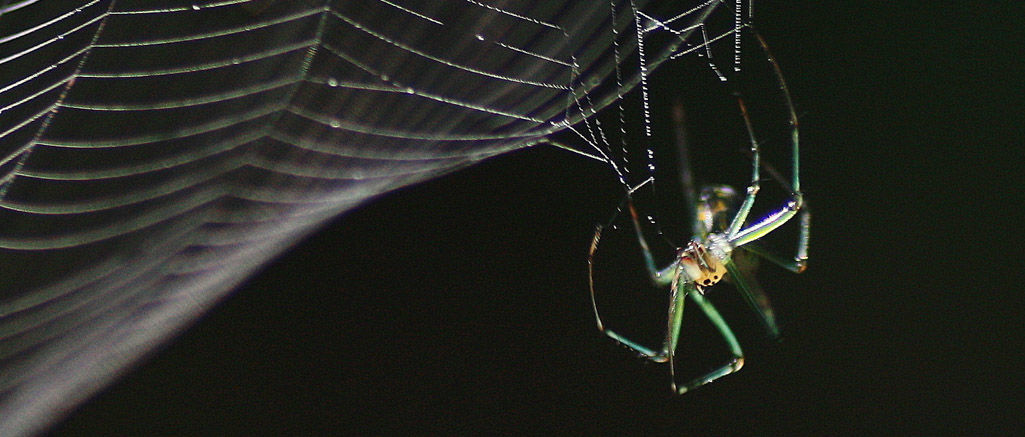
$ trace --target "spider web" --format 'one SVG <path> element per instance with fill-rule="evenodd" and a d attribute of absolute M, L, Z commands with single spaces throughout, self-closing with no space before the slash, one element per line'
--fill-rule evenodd
<path fill-rule="evenodd" d="M 618 100 L 662 61 L 713 41 L 699 25 L 721 5 L 719 1 L 652 4 L 642 1 L 413 1 L 135 0 L 0 0 L 0 435 L 28 434 L 39 429 L 116 377 L 126 366 L 186 326 L 252 272 L 328 220 L 380 194 L 459 169 L 495 155 L 543 143 L 548 135 L 571 127 L 600 145 L 589 126 L 576 124 Z M 637 55 L 639 28 L 653 25 L 650 16 L 673 17 L 670 38 L 642 45 L 648 53 Z"/>

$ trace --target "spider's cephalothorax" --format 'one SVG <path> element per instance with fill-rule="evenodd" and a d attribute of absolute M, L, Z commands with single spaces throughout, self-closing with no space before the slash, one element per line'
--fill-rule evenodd
<path fill-rule="evenodd" d="M 718 234 L 711 234 L 706 242 L 692 241 L 685 247 L 678 251 L 679 267 L 696 286 L 698 292 L 703 294 L 705 287 L 709 287 L 722 280 L 727 271 L 725 265 L 729 259 L 729 255 L 732 249 L 726 239 Z"/>

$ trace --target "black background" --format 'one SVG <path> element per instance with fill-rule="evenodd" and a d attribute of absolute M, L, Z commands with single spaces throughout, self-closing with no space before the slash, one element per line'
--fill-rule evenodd
<path fill-rule="evenodd" d="M 609 175 L 598 164 L 560 150 L 537 148 L 500 157 L 440 179 L 394 192 L 338 220 L 278 260 L 171 345 L 83 407 L 54 430 L 60 435 L 257 434 L 588 432 L 691 435 L 858 434 L 992 434 L 1024 430 L 1022 415 L 1020 238 L 1022 143 L 1020 40 L 1015 42 L 1023 7 L 974 9 L 894 2 L 762 2 L 757 5 L 760 27 L 784 68 L 802 118 L 803 183 L 815 209 L 810 269 L 801 276 L 775 271 L 766 285 L 787 328 L 782 343 L 752 348 L 744 370 L 682 397 L 669 393 L 665 366 L 644 363 L 612 344 L 595 330 L 587 292 L 586 253 L 594 224 L 607 218 L 616 191 L 603 188 Z"/>

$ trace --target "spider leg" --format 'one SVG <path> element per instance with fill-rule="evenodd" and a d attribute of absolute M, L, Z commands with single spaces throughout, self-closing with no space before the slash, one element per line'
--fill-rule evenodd
<path fill-rule="evenodd" d="M 672 324 L 676 332 L 672 342 L 672 346 L 668 351 L 672 381 L 672 387 L 678 394 L 682 394 L 729 374 L 740 370 L 744 363 L 743 352 L 735 336 L 725 320 L 711 302 L 697 292 L 692 282 L 685 285 L 686 290 L 681 295 L 681 301 L 683 297 L 689 295 L 698 305 L 709 319 L 717 328 L 727 343 L 733 356 L 731 360 L 719 367 L 703 375 L 682 384 L 677 384 L 675 369 L 673 365 L 675 346 L 679 333 L 680 325 L 678 313 Z M 682 310 L 682 302 L 677 303 Z"/>
<path fill-rule="evenodd" d="M 760 317 L 762 323 L 772 338 L 778 338 L 780 333 L 773 309 L 766 294 L 756 280 L 743 271 L 737 263 L 732 261 L 725 264 L 729 274 L 728 278 L 752 308 Z"/>
<path fill-rule="evenodd" d="M 732 260 L 726 263 L 729 278 L 739 292 L 760 317 L 763 324 L 773 338 L 778 338 L 780 332 L 776 322 L 774 312 L 765 293 L 755 279 L 743 271 L 736 261 L 738 255 L 736 251 Z M 810 211 L 807 207 L 800 211 L 800 232 L 797 245 L 796 255 L 789 259 L 755 243 L 749 243 L 741 247 L 743 250 L 771 262 L 795 273 L 800 273 L 804 271 L 807 265 L 810 224 Z"/>
<path fill-rule="evenodd" d="M 668 359 L 670 342 L 670 338 L 678 338 L 679 322 L 680 318 L 676 314 L 682 314 L 683 298 L 686 296 L 677 296 L 675 283 L 672 289 L 671 296 L 672 304 L 669 311 L 669 328 L 666 334 L 666 340 L 663 345 L 662 350 L 657 352 L 631 340 L 611 330 L 606 328 L 600 316 L 596 301 L 593 270 L 593 260 L 603 227 L 599 225 L 596 230 L 589 252 L 588 260 L 589 278 L 592 306 L 598 328 L 600 331 L 620 344 L 634 351 L 647 359 L 657 362 L 664 362 Z M 644 242 L 643 237 L 639 237 L 645 250 L 646 259 L 650 260 L 651 257 Z M 651 262 L 649 270 L 654 271 L 653 262 Z M 663 276 L 667 278 L 671 276 L 667 273 Z M 677 268 L 674 263 L 670 268 Z M 674 325 L 677 332 L 673 333 Z M 654 275 L 651 280 L 657 280 Z"/>
<path fill-rule="evenodd" d="M 783 268 L 795 273 L 801 273 L 806 269 L 807 265 L 810 228 L 811 216 L 810 211 L 806 206 L 801 209 L 799 218 L 800 222 L 800 227 L 796 251 L 796 254 L 791 258 L 779 254 L 755 243 L 746 244 L 743 248 Z"/>
<path fill-rule="evenodd" d="M 791 129 L 792 151 L 792 181 L 790 185 L 792 192 L 800 194 L 799 171 L 799 126 L 798 119 L 789 90 L 789 88 L 783 76 L 781 69 L 766 42 L 759 32 L 752 27 L 752 32 L 758 41 L 774 71 L 781 92 L 785 100 Z"/>
<path fill-rule="evenodd" d="M 777 265 L 794 273 L 802 273 L 806 268 L 808 256 L 811 216 L 811 209 L 806 200 L 799 213 L 799 235 L 796 250 L 796 254 L 792 257 L 781 255 L 756 243 L 749 243 L 743 246 L 744 249 L 757 255 Z M 762 165 L 764 170 L 770 174 L 773 179 L 789 192 L 793 192 L 790 183 L 785 180 L 780 172 L 775 169 L 771 164 L 763 160 Z"/>
<path fill-rule="evenodd" d="M 752 144 L 753 176 L 752 184 L 742 205 L 727 231 L 727 237 L 734 246 L 740 246 L 756 240 L 771 232 L 788 221 L 801 210 L 803 203 L 803 196 L 800 190 L 799 173 L 799 129 L 797 116 L 793 106 L 788 87 L 778 64 L 761 35 L 752 27 L 753 32 L 773 69 L 781 92 L 785 100 L 790 124 L 792 147 L 792 180 L 789 186 L 791 192 L 790 199 L 784 206 L 755 224 L 742 229 L 752 206 L 759 187 L 758 176 L 760 165 L 760 157 L 758 147 L 747 111 L 742 99 L 737 97 Z M 806 250 L 810 217 L 806 212 L 802 219 L 802 233 L 799 239 L 798 260 Z"/>
<path fill-rule="evenodd" d="M 759 145 L 754 133 L 754 130 L 744 100 L 738 95 L 737 100 L 746 128 L 748 132 L 751 145 L 752 171 L 751 182 L 747 189 L 747 193 L 744 200 L 737 213 L 726 232 L 727 236 L 731 237 L 737 233 L 746 221 L 749 213 L 753 206 L 757 194 L 760 189 L 760 154 Z"/>
<path fill-rule="evenodd" d="M 645 262 L 646 269 L 647 269 L 651 280 L 655 286 L 661 287 L 670 284 L 675 276 L 673 274 L 677 267 L 677 262 L 675 261 L 665 268 L 660 270 L 657 268 L 646 240 L 643 235 L 637 213 L 629 197 L 628 196 L 627 202 L 634 229 L 640 245 Z"/>
<path fill-rule="evenodd" d="M 694 180 L 690 165 L 689 150 L 686 132 L 686 114 L 682 102 L 675 100 L 672 113 L 674 128 L 674 133 L 677 150 L 680 183 L 683 189 L 685 213 L 693 236 L 705 236 L 707 232 L 698 220 L 697 204 L 698 200 L 695 187 Z"/>

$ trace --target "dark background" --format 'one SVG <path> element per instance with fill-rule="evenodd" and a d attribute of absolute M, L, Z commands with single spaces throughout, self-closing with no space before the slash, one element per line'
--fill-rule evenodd
<path fill-rule="evenodd" d="M 802 120 L 803 179 L 814 213 L 810 269 L 801 276 L 767 268 L 761 274 L 786 328 L 782 342 L 751 346 L 744 370 L 682 397 L 669 393 L 666 366 L 645 363 L 612 344 L 595 329 L 587 291 L 586 254 L 594 224 L 607 218 L 617 195 L 609 173 L 596 163 L 559 150 L 542 148 L 516 152 L 437 180 L 393 193 L 341 218 L 267 268 L 174 343 L 69 417 L 54 430 L 61 435 L 247 434 L 424 433 L 586 432 L 692 435 L 853 434 L 993 434 L 1024 430 L 1022 412 L 1020 243 L 1022 143 L 1020 39 L 1021 6 L 957 8 L 887 2 L 761 2 L 757 6 L 760 26 L 786 72 Z"/>

